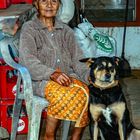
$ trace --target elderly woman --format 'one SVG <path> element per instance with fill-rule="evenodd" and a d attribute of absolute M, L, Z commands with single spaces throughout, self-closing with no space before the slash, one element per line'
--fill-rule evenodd
<path fill-rule="evenodd" d="M 49 101 L 49 105 L 47 109 L 46 139 L 47 140 L 54 140 L 56 132 L 61 120 L 69 120 L 75 122 L 75 126 L 72 132 L 71 140 L 80 140 L 82 136 L 85 126 L 87 126 L 89 121 L 88 118 L 88 89 L 86 85 L 83 81 L 87 80 L 88 71 L 85 65 L 79 62 L 79 59 L 83 57 L 82 53 L 76 43 L 73 30 L 68 26 L 60 21 L 56 18 L 57 12 L 61 4 L 61 0 L 34 0 L 33 3 L 37 10 L 36 16 L 31 20 L 25 23 L 22 28 L 20 38 L 20 44 L 19 51 L 20 63 L 27 67 L 31 75 L 33 83 L 33 87 L 34 93 L 45 98 Z"/>

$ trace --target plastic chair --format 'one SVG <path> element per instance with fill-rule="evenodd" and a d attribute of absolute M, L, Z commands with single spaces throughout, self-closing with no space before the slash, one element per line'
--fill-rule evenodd
<path fill-rule="evenodd" d="M 14 44 L 13 43 L 13 38 L 11 37 L 5 37 L 0 43 L 0 48 L 2 55 L 3 58 L 6 63 L 7 64 L 12 67 L 18 71 L 18 77 L 17 82 L 16 95 L 13 110 L 12 126 L 12 130 L 10 138 L 10 140 L 16 140 L 16 136 L 18 124 L 22 102 L 25 101 L 26 109 L 27 109 L 28 121 L 28 133 L 27 140 L 38 140 L 39 135 L 40 123 L 41 118 L 42 110 L 47 107 L 49 103 L 45 99 L 38 96 L 33 95 L 32 83 L 29 71 L 26 68 L 19 64 L 14 61 L 9 48 L 15 48 Z M 68 136 L 69 129 L 70 125 L 70 121 L 63 121 L 62 140 L 67 140 Z M 23 88 L 21 90 L 21 84 Z M 18 50 L 16 53 L 18 54 Z"/>

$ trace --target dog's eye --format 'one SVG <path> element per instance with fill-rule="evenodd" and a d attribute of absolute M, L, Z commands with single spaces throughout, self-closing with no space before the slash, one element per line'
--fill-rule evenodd
<path fill-rule="evenodd" d="M 98 66 L 98 70 L 101 70 L 105 68 L 105 66 L 101 64 L 101 65 Z"/>
<path fill-rule="evenodd" d="M 108 69 L 112 72 L 114 71 L 114 67 L 113 66 Z"/>

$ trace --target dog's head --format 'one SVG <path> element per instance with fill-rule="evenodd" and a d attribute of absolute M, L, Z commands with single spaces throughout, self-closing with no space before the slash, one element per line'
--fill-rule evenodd
<path fill-rule="evenodd" d="M 90 66 L 90 71 L 89 80 L 90 84 L 94 84 L 93 85 L 102 89 L 104 89 L 112 87 L 118 84 L 119 73 L 118 72 L 119 58 L 117 57 L 99 57 L 97 58 L 89 58 L 81 59 L 80 62 L 86 62 L 88 66 L 89 68 Z"/>

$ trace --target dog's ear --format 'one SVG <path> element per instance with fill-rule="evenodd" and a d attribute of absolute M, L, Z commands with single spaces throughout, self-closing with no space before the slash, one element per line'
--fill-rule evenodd
<path fill-rule="evenodd" d="M 78 61 L 86 63 L 88 67 L 90 67 L 92 63 L 93 64 L 95 62 L 95 58 L 85 58 Z"/>
<path fill-rule="evenodd" d="M 120 60 L 120 58 L 115 56 L 114 55 L 113 60 L 117 66 L 119 66 Z"/>

